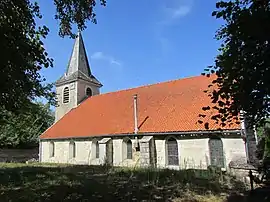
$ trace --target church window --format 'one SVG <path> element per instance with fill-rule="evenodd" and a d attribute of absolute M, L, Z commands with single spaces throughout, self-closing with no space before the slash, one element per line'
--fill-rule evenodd
<path fill-rule="evenodd" d="M 172 137 L 170 138 L 166 141 L 167 163 L 169 165 L 179 165 L 178 149 L 178 145 L 176 139 Z"/>
<path fill-rule="evenodd" d="M 208 145 L 209 143 L 210 160 L 211 165 L 223 168 L 225 166 L 224 163 L 225 163 L 224 161 L 223 144 L 222 140 L 219 138 L 211 138 L 210 137 Z"/>
<path fill-rule="evenodd" d="M 126 142 L 127 150 L 127 159 L 132 159 L 132 144 L 131 140 L 129 140 Z"/>
<path fill-rule="evenodd" d="M 54 157 L 55 155 L 55 147 L 54 142 L 50 142 L 49 145 L 49 147 L 50 157 Z"/>
<path fill-rule="evenodd" d="M 96 142 L 96 149 L 95 153 L 96 151 L 96 156 L 94 157 L 99 158 L 99 144 L 100 143 Z"/>
<path fill-rule="evenodd" d="M 63 91 L 63 103 L 68 103 L 69 101 L 69 88 L 67 87 L 65 87 Z"/>
<path fill-rule="evenodd" d="M 92 141 L 92 145 L 91 149 L 92 153 L 91 155 L 92 159 L 99 158 L 99 144 L 97 139 L 93 139 Z"/>
<path fill-rule="evenodd" d="M 92 96 L 92 91 L 90 87 L 89 86 L 86 90 L 86 95 L 87 97 Z"/>
<path fill-rule="evenodd" d="M 75 141 L 74 143 L 73 141 L 69 143 L 69 152 L 70 158 L 75 158 L 76 154 L 76 148 Z"/>

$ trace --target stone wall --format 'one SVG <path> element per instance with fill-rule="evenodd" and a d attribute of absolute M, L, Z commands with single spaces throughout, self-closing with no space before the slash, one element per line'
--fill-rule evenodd
<path fill-rule="evenodd" d="M 55 122 L 56 122 L 60 119 L 73 108 L 77 106 L 77 83 L 75 82 L 64 85 L 56 87 L 57 105 L 55 111 Z M 69 89 L 69 102 L 67 103 L 63 103 L 63 91 L 65 87 L 68 87 Z"/>
<path fill-rule="evenodd" d="M 253 129 L 246 129 L 246 140 L 248 155 L 248 159 L 250 164 L 255 164 L 259 161 L 258 160 L 256 156 L 257 142 L 255 132 Z"/>
<path fill-rule="evenodd" d="M 97 95 L 101 92 L 99 92 L 99 87 L 88 82 L 87 81 L 79 80 L 80 81 L 75 81 L 61 86 L 57 86 L 56 88 L 57 102 L 57 106 L 55 112 L 55 122 L 56 122 L 60 119 L 73 108 L 77 107 L 80 103 L 82 101 L 86 98 L 86 89 L 87 87 L 91 88 L 92 92 L 93 95 Z M 69 87 L 69 99 L 70 99 L 68 103 L 63 103 L 63 91 L 65 87 Z"/>
<path fill-rule="evenodd" d="M 70 140 L 65 140 L 67 141 L 54 141 L 55 147 L 55 153 L 54 157 L 50 157 L 49 147 L 50 141 L 43 141 L 40 143 L 41 161 L 43 162 L 56 163 L 60 163 L 81 164 L 95 164 L 91 162 L 95 160 L 91 156 L 91 151 L 92 141 L 88 140 L 74 141 L 76 146 L 76 151 L 75 158 L 70 158 L 69 151 L 69 146 Z"/>
<path fill-rule="evenodd" d="M 140 151 L 136 151 L 136 149 L 135 147 L 137 143 L 135 142 L 138 141 L 134 138 L 130 138 L 132 143 L 132 153 L 133 155 L 132 159 L 126 159 L 125 156 L 125 148 L 123 147 L 124 141 L 127 137 L 122 137 L 124 138 L 114 138 L 113 141 L 113 165 L 116 166 L 125 166 L 130 167 L 139 166 L 140 162 Z"/>
<path fill-rule="evenodd" d="M 242 138 L 224 138 L 222 139 L 223 143 L 224 152 L 225 160 L 225 165 L 228 165 L 231 161 L 235 161 L 237 159 L 243 159 L 241 160 L 247 162 L 246 152 L 245 148 L 245 144 Z"/>
<path fill-rule="evenodd" d="M 137 141 L 133 136 L 128 137 L 114 137 L 99 139 L 99 143 L 105 142 L 103 146 L 100 144 L 100 159 L 95 159 L 91 152 L 92 143 L 92 139 L 75 140 L 76 150 L 76 154 L 75 158 L 70 158 L 69 151 L 69 140 L 55 141 L 55 157 L 49 157 L 49 141 L 41 141 L 41 161 L 44 162 L 67 163 L 76 164 L 87 164 L 96 165 L 105 163 L 104 159 L 107 159 L 109 163 L 115 166 L 127 166 L 131 167 L 138 166 L 155 166 L 160 168 L 185 169 L 191 168 L 198 169 L 206 169 L 210 164 L 209 146 L 208 144 L 209 138 L 191 139 L 183 139 L 177 138 L 179 165 L 173 166 L 167 166 L 166 141 L 170 136 L 139 136 Z M 226 167 L 229 165 L 227 164 L 236 158 L 246 158 L 245 148 L 243 140 L 240 138 L 222 138 L 224 158 Z M 132 142 L 132 159 L 126 159 L 125 148 L 124 144 L 126 139 L 130 138 Z M 140 144 L 140 151 L 136 147 L 138 141 Z"/>
<path fill-rule="evenodd" d="M 34 159 L 38 160 L 38 152 L 39 152 L 38 148 L 33 148 L 35 149 L 0 149 L 0 162 L 26 162 L 27 160 Z"/>

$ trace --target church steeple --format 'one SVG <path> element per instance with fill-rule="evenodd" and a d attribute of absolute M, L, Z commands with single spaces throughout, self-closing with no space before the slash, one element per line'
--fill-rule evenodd
<path fill-rule="evenodd" d="M 92 75 L 85 48 L 82 36 L 80 32 L 79 32 L 76 37 L 73 47 L 72 53 L 69 60 L 67 68 L 65 73 L 60 79 L 56 81 L 56 86 L 60 85 L 70 80 L 79 79 L 87 80 L 94 83 L 102 88 L 102 84 Z"/>
<path fill-rule="evenodd" d="M 57 100 L 58 104 L 56 108 L 55 118 L 56 122 L 58 120 L 73 108 L 80 104 L 84 100 L 88 97 L 96 95 L 100 93 L 99 89 L 102 85 L 95 77 L 91 72 L 84 44 L 81 33 L 79 32 L 75 40 L 73 48 L 67 67 L 66 71 L 62 77 L 55 82 L 56 86 Z"/>
<path fill-rule="evenodd" d="M 82 37 L 81 33 L 79 32 L 75 40 L 72 53 L 69 61 L 66 73 L 68 75 L 70 75 L 78 71 L 80 71 L 85 74 L 85 75 L 90 77 L 91 76 L 91 72 L 86 53 Z"/>

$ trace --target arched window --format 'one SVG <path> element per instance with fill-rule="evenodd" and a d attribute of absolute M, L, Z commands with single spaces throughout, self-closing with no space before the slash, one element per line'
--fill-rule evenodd
<path fill-rule="evenodd" d="M 96 154 L 95 152 L 96 156 L 94 157 L 99 158 L 99 144 L 97 140 L 96 145 Z"/>
<path fill-rule="evenodd" d="M 55 147 L 54 142 L 50 142 L 49 145 L 49 153 L 50 157 L 54 157 L 55 153 Z"/>
<path fill-rule="evenodd" d="M 76 154 L 76 148 L 75 141 L 74 143 L 73 141 L 69 143 L 69 154 L 70 158 L 75 158 Z"/>
<path fill-rule="evenodd" d="M 87 97 L 92 96 L 92 91 L 90 87 L 87 87 L 86 90 L 86 95 Z"/>
<path fill-rule="evenodd" d="M 167 164 L 170 165 L 179 165 L 178 149 L 178 145 L 176 139 L 172 137 L 170 138 L 166 141 L 166 146 L 167 160 Z"/>
<path fill-rule="evenodd" d="M 92 156 L 91 154 L 92 158 L 92 159 L 99 158 L 99 144 L 97 139 L 93 139 L 92 142 L 92 148 L 91 146 Z"/>
<path fill-rule="evenodd" d="M 225 163 L 224 161 L 223 144 L 222 140 L 219 138 L 211 138 L 210 137 L 208 145 L 209 144 L 210 159 L 210 163 L 211 165 L 223 168 Z"/>
<path fill-rule="evenodd" d="M 127 152 L 127 159 L 132 159 L 132 143 L 130 139 L 126 142 Z"/>
<path fill-rule="evenodd" d="M 69 101 L 69 88 L 67 87 L 65 87 L 63 91 L 63 103 L 68 103 Z"/>

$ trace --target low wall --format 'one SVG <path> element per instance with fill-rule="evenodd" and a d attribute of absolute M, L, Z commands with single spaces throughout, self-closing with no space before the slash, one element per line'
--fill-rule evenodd
<path fill-rule="evenodd" d="M 38 148 L 33 148 L 35 149 L 0 149 L 0 162 L 25 162 L 28 160 L 33 159 L 33 158 L 38 160 L 38 156 L 39 150 Z"/>

